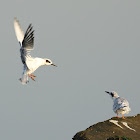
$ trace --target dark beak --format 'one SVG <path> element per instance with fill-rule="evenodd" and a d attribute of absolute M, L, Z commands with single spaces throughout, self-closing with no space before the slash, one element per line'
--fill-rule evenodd
<path fill-rule="evenodd" d="M 111 92 L 106 91 L 105 92 L 109 94 Z"/>
<path fill-rule="evenodd" d="M 54 67 L 58 67 L 56 65 L 52 63 L 51 65 L 56 66 Z"/>

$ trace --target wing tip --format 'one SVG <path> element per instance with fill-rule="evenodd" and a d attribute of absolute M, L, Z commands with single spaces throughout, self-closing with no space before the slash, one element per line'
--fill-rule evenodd
<path fill-rule="evenodd" d="M 18 21 L 17 17 L 14 17 L 14 23 L 19 23 L 19 19 Z"/>

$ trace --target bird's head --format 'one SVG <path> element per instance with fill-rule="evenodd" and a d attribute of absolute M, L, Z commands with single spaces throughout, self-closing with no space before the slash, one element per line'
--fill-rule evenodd
<path fill-rule="evenodd" d="M 119 97 L 117 93 L 114 91 L 110 91 L 112 92 L 104 91 L 107 93 L 113 98 L 118 98 Z"/>
<path fill-rule="evenodd" d="M 50 59 L 45 59 L 45 65 L 51 65 L 56 66 L 55 63 L 54 65 Z"/>

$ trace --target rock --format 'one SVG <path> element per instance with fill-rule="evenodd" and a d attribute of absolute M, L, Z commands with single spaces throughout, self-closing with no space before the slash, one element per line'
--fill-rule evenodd
<path fill-rule="evenodd" d="M 110 138 L 111 140 L 111 137 L 114 138 L 117 136 L 121 137 L 125 136 L 127 140 L 131 140 L 127 138 L 132 138 L 130 139 L 135 140 L 140 140 L 140 114 L 139 114 L 136 116 L 126 117 L 125 119 L 119 118 L 114 117 L 110 119 L 103 122 L 100 122 L 92 126 L 91 126 L 85 130 L 77 133 L 73 138 L 73 140 L 106 140 Z M 122 140 L 125 140 L 123 137 Z"/>
<path fill-rule="evenodd" d="M 114 136 L 116 137 L 111 137 L 106 140 L 132 140 L 132 139 L 124 136 L 120 137 L 121 136 Z"/>

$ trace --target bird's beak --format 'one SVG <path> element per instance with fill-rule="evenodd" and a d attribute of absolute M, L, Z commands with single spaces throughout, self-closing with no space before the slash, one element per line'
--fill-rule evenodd
<path fill-rule="evenodd" d="M 111 92 L 106 91 L 105 92 L 109 94 Z"/>
<path fill-rule="evenodd" d="M 54 67 L 58 67 L 56 65 L 52 63 L 51 65 L 56 66 Z"/>

